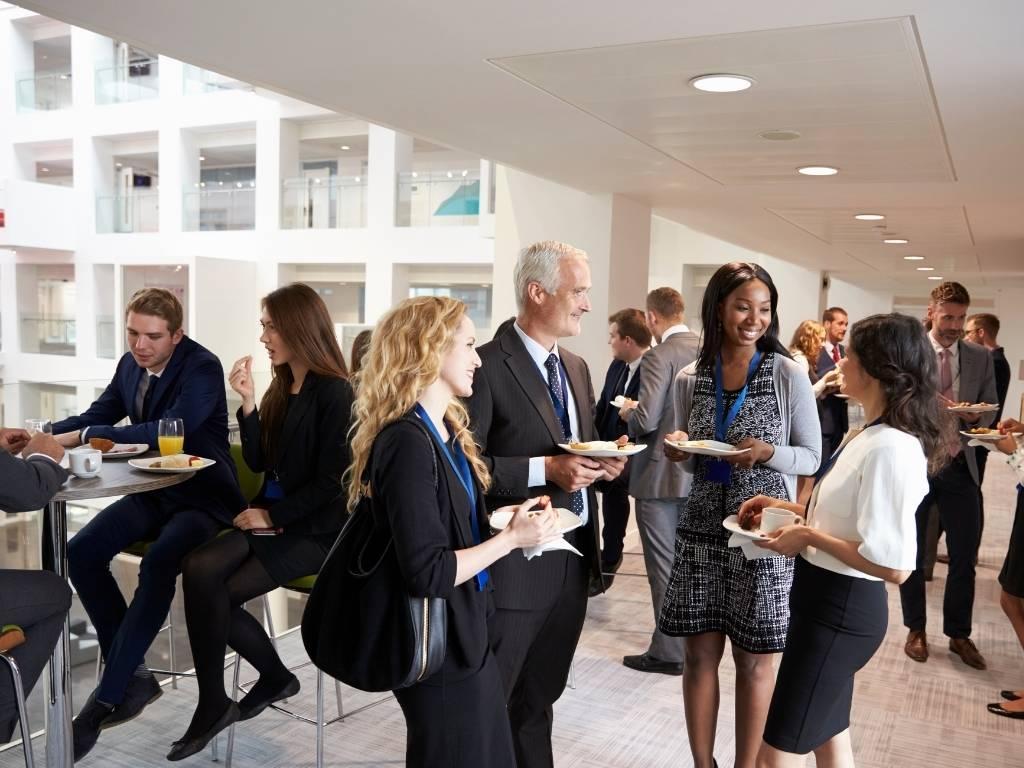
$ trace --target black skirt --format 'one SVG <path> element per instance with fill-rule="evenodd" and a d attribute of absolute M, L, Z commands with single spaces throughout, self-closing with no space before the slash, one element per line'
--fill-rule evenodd
<path fill-rule="evenodd" d="M 883 582 L 842 575 L 816 566 L 798 556 L 790 599 L 791 616 L 785 647 L 764 733 L 764 742 L 787 753 L 807 754 L 848 728 L 855 673 L 869 661 L 884 640 L 888 619 L 887 596 Z"/>
<path fill-rule="evenodd" d="M 999 583 L 1004 591 L 1018 598 L 1024 598 L 1024 490 L 1018 487 L 1016 510 L 1006 556 L 1003 566 L 999 575 Z"/>
<path fill-rule="evenodd" d="M 319 534 L 291 534 L 287 532 L 274 536 L 259 536 L 246 532 L 246 536 L 253 552 L 273 580 L 279 585 L 283 585 L 292 580 L 317 574 L 337 536 L 337 533 Z"/>

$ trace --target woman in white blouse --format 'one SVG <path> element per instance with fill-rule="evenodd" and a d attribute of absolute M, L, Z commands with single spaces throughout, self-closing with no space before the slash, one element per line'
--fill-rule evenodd
<path fill-rule="evenodd" d="M 868 427 L 850 434 L 825 467 L 806 507 L 787 501 L 760 496 L 743 503 L 739 512 L 741 523 L 759 525 L 762 510 L 769 507 L 784 508 L 804 519 L 775 531 L 761 546 L 788 556 L 799 555 L 790 600 L 791 619 L 785 648 L 757 763 L 759 767 L 803 765 L 805 753 L 814 751 L 818 765 L 853 766 L 849 727 L 854 674 L 870 660 L 884 639 L 888 617 L 886 582 L 902 583 L 915 568 L 917 539 L 915 511 L 928 490 L 927 473 L 948 459 L 940 429 L 935 356 L 919 322 L 907 316 L 892 314 L 871 316 L 853 325 L 846 357 L 839 364 L 844 375 L 843 392 L 862 402 Z"/>

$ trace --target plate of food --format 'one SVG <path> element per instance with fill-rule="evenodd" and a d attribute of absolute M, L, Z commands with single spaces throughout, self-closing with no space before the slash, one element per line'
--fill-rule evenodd
<path fill-rule="evenodd" d="M 581 518 L 569 510 L 564 508 L 554 508 L 554 512 L 558 513 L 559 523 L 558 527 L 559 533 L 563 534 L 581 526 L 583 524 Z M 510 511 L 496 511 L 490 517 L 490 527 L 494 530 L 501 530 L 508 526 L 513 513 Z M 528 512 L 534 514 L 543 512 L 542 508 L 536 508 Z"/>
<path fill-rule="evenodd" d="M 1019 437 L 1022 433 L 1001 433 L 998 429 L 981 427 L 965 430 L 961 430 L 960 434 L 965 437 L 982 441 L 996 442 L 1008 436 Z"/>
<path fill-rule="evenodd" d="M 206 468 L 215 464 L 215 460 L 200 457 L 186 454 L 175 454 L 177 455 L 144 459 L 132 459 L 128 462 L 130 466 L 143 471 L 158 473 L 173 473 L 192 472 Z"/>
<path fill-rule="evenodd" d="M 756 540 L 766 540 L 770 537 L 758 529 L 748 529 L 743 527 L 740 523 L 737 515 L 731 515 L 723 520 L 723 527 L 732 532 Z M 750 521 L 753 522 L 753 517 Z"/>
<path fill-rule="evenodd" d="M 575 455 L 599 458 L 628 457 L 636 454 L 646 449 L 647 445 L 628 442 L 622 443 L 614 441 L 599 441 L 573 442 L 558 444 L 560 448 Z"/>
<path fill-rule="evenodd" d="M 946 406 L 948 411 L 958 413 L 982 413 L 998 411 L 998 405 L 986 403 L 972 403 L 965 401 Z"/>
<path fill-rule="evenodd" d="M 116 443 L 108 439 L 102 438 L 90 438 L 87 443 L 90 447 L 101 451 L 104 457 L 110 459 L 129 458 L 141 455 L 145 453 L 150 449 L 148 444 L 128 444 Z"/>
<path fill-rule="evenodd" d="M 625 406 L 628 402 L 634 405 L 638 404 L 638 401 L 627 398 L 622 395 L 618 395 L 617 397 L 612 400 L 610 404 L 615 407 L 620 409 Z"/>
<path fill-rule="evenodd" d="M 749 452 L 751 448 L 737 449 L 733 445 L 723 442 L 712 440 L 699 440 L 673 441 L 666 438 L 665 444 L 688 453 L 712 456 L 734 456 Z"/>

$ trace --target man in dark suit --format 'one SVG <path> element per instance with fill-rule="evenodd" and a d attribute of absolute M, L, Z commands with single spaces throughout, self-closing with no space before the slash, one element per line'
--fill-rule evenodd
<path fill-rule="evenodd" d="M 681 507 L 686 502 L 693 475 L 680 463 L 667 460 L 661 447 L 666 435 L 677 427 L 672 387 L 677 374 L 698 357 L 699 337 L 684 324 L 684 303 L 681 294 L 673 288 L 661 287 L 650 292 L 646 298 L 647 322 L 659 344 L 644 356 L 640 368 L 641 385 L 638 402 L 629 404 L 622 411 L 631 435 L 649 447 L 631 460 L 630 491 L 636 501 L 636 515 L 651 594 L 655 625 L 647 650 L 640 654 L 624 656 L 622 664 L 637 671 L 681 675 L 683 670 L 684 646 L 682 637 L 668 637 L 658 629 L 657 625 L 674 558 L 676 533 Z"/>
<path fill-rule="evenodd" d="M 238 487 L 237 474 L 228 449 L 226 400 L 223 369 L 217 357 L 183 334 L 181 305 L 173 294 L 163 289 L 143 289 L 132 298 L 126 310 L 126 334 L 130 351 L 120 359 L 112 382 L 86 412 L 53 425 L 59 439 L 67 448 L 94 437 L 158 447 L 158 421 L 165 417 L 181 417 L 185 430 L 185 452 L 216 460 L 216 464 L 182 484 L 158 491 L 125 497 L 104 509 L 69 542 L 69 576 L 96 630 L 106 665 L 100 682 L 73 723 L 75 760 L 92 749 L 101 730 L 131 719 L 162 693 L 159 684 L 144 665 L 144 656 L 169 610 L 184 555 L 225 528 L 245 505 Z M 122 550 L 139 540 L 153 541 L 140 565 L 138 590 L 127 606 L 110 571 L 110 561 Z M 113 427 L 127 416 L 133 422 L 130 426 Z"/>
<path fill-rule="evenodd" d="M 9 652 L 21 670 L 26 697 L 38 679 L 61 632 L 71 601 L 71 592 L 64 580 L 53 572 L 28 570 L 0 570 L 0 623 L 13 624 L 24 630 L 25 642 Z M 31 437 L 21 429 L 0 429 L 0 508 L 8 512 L 20 512 L 39 509 L 51 499 L 67 478 L 67 471 L 59 465 L 65 450 L 49 434 L 39 433 Z M 13 690 L 5 671 L 0 680 L 0 745 L 11 739 L 18 716 Z M 25 461 L 14 457 L 18 452 L 23 452 Z"/>
<path fill-rule="evenodd" d="M 900 586 L 904 623 L 909 630 L 904 652 L 914 661 L 925 662 L 929 654 L 926 633 L 926 612 L 924 562 L 927 546 L 928 518 L 933 505 L 937 507 L 949 552 L 949 567 L 943 604 L 944 632 L 949 638 L 949 648 L 970 666 L 979 669 L 987 667 L 984 659 L 970 638 L 975 587 L 975 560 L 980 532 L 979 496 L 979 474 L 974 451 L 966 447 L 967 438 L 958 437 L 950 442 L 951 461 L 929 480 L 930 491 L 917 510 L 918 538 L 918 561 L 916 571 Z M 949 406 L 959 402 L 996 403 L 996 388 L 991 355 L 984 348 L 961 339 L 970 300 L 967 290 L 959 283 L 943 282 L 932 291 L 929 311 L 932 327 L 928 335 L 937 357 L 939 399 L 942 405 Z M 957 430 L 980 424 L 986 426 L 994 422 L 995 412 L 950 414 L 950 418 L 958 418 Z"/>
<path fill-rule="evenodd" d="M 821 400 L 822 463 L 824 467 L 826 458 L 830 457 L 839 446 L 849 428 L 848 405 L 846 400 L 835 395 L 840 390 L 836 387 L 826 391 L 829 393 Z M 826 340 L 819 355 L 816 372 L 818 380 L 838 365 L 839 360 L 845 357 L 845 348 L 842 342 L 846 335 L 848 324 L 848 316 L 845 310 L 840 307 L 829 307 L 823 314 L 822 323 L 826 331 Z"/>
<path fill-rule="evenodd" d="M 641 358 L 650 348 L 651 336 L 643 312 L 638 309 L 623 309 L 609 317 L 609 344 L 613 356 L 596 409 L 597 432 L 602 440 L 614 441 L 627 433 L 627 425 L 620 417 L 620 406 L 611 404 L 620 396 L 627 401 L 637 401 L 640 385 L 639 369 Z M 591 598 L 607 590 L 613 584 L 614 576 L 622 562 L 624 540 L 630 512 L 629 487 L 630 464 L 620 476 L 602 488 L 601 510 L 603 522 L 602 528 L 601 577 L 591 579 L 589 590 Z"/>
<path fill-rule="evenodd" d="M 477 370 L 468 406 L 475 437 L 493 477 L 486 499 L 488 510 L 542 494 L 550 495 L 553 504 L 578 514 L 584 523 L 564 537 L 584 556 L 554 549 L 530 560 L 516 553 L 492 565 L 496 609 L 488 630 L 504 684 L 518 768 L 550 768 L 553 764 L 551 744 L 553 705 L 563 691 L 585 616 L 589 577 L 600 575 L 595 482 L 615 479 L 625 467 L 625 459 L 593 459 L 566 453 L 557 444 L 595 439 L 593 387 L 585 360 L 557 346 L 557 339 L 580 334 L 582 316 L 589 310 L 590 272 L 586 253 L 563 243 L 545 240 L 522 251 L 513 273 L 519 314 L 513 327 L 479 349 L 482 366 Z"/>

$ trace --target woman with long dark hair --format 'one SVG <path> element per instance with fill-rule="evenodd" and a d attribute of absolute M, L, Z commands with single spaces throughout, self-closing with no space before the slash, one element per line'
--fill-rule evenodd
<path fill-rule="evenodd" d="M 742 549 L 728 547 L 729 533 L 721 524 L 747 500 L 761 494 L 795 499 L 797 475 L 813 474 L 820 459 L 820 424 L 807 372 L 790 359 L 778 338 L 778 294 L 770 275 L 759 265 L 735 262 L 719 267 L 707 286 L 702 305 L 703 339 L 698 361 L 684 369 L 675 380 L 675 405 L 681 430 L 666 436 L 673 440 L 715 440 L 732 444 L 740 452 L 719 458 L 665 449 L 669 459 L 690 462 L 694 477 L 690 495 L 681 506 L 672 570 L 659 621 L 660 629 L 669 635 L 686 637 L 683 685 L 686 723 L 695 767 L 712 768 L 719 697 L 718 670 L 728 637 L 736 669 L 736 767 L 753 767 L 774 682 L 773 655 L 782 650 L 788 625 L 788 597 L 793 571 L 792 560 L 779 556 L 749 559 Z"/>
<path fill-rule="evenodd" d="M 215 734 L 233 722 L 254 717 L 272 703 L 297 693 L 300 682 L 284 666 L 259 621 L 245 610 L 244 603 L 294 579 L 317 573 L 346 518 L 342 478 L 350 459 L 347 435 L 353 399 L 345 365 L 325 303 L 310 286 L 294 283 L 271 292 L 262 300 L 261 337 L 272 364 L 273 377 L 257 411 L 250 356 L 236 361 L 229 374 L 229 384 L 243 399 L 237 414 L 245 463 L 255 472 L 264 472 L 264 484 L 250 506 L 234 517 L 234 530 L 203 545 L 186 558 L 183 568 L 186 619 L 199 687 L 199 701 L 185 736 L 175 742 L 167 758 L 178 761 L 201 750 Z M 237 705 L 225 694 L 223 664 L 226 646 L 230 646 L 258 670 L 260 679 Z"/>
<path fill-rule="evenodd" d="M 901 584 L 915 568 L 917 547 L 916 510 L 928 491 L 928 471 L 937 469 L 949 458 L 937 400 L 935 355 L 919 322 L 908 316 L 891 314 L 871 316 L 852 325 L 846 357 L 838 363 L 844 374 L 843 391 L 863 403 L 867 427 L 850 434 L 826 464 L 806 508 L 785 499 L 757 496 L 741 506 L 740 521 L 756 525 L 765 507 L 780 507 L 798 515 L 805 524 L 785 525 L 759 546 L 789 557 L 798 555 L 790 601 L 791 621 L 757 764 L 760 768 L 803 765 L 806 753 L 814 751 L 818 765 L 853 766 L 849 719 L 855 673 L 869 661 L 884 639 L 888 617 L 886 582 Z"/>

